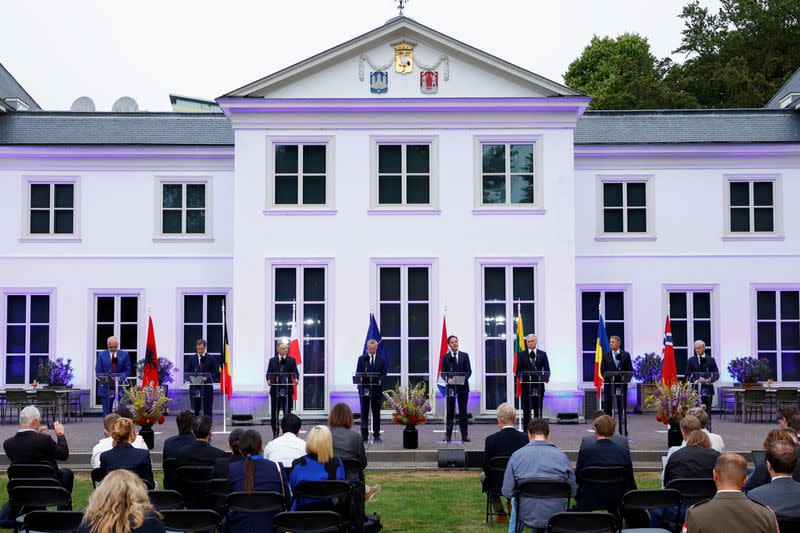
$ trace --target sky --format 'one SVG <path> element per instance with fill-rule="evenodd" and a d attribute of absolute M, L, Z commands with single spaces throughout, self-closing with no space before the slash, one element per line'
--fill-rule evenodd
<path fill-rule="evenodd" d="M 119 96 L 133 96 L 141 110 L 169 111 L 169 93 L 212 99 L 377 27 L 398 14 L 394 0 L 290 0 L 229 0 L 225 2 L 201 0 L 28 0 L 7 12 L 0 33 L 0 61 L 45 110 L 67 110 L 78 96 L 90 96 L 100 111 L 108 111 Z M 406 15 L 443 33 L 560 83 L 565 70 L 595 35 L 601 36 L 635 32 L 649 38 L 654 55 L 682 60 L 671 52 L 680 44 L 683 22 L 677 17 L 687 0 L 496 0 L 487 3 L 474 0 L 408 0 Z M 717 11 L 720 0 L 701 0 L 701 4 Z"/>

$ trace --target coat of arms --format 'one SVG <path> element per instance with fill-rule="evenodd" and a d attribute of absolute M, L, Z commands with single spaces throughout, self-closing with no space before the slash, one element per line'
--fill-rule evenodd
<path fill-rule="evenodd" d="M 374 71 L 370 73 L 370 92 L 374 94 L 383 94 L 388 92 L 388 72 L 384 71 Z"/>
<path fill-rule="evenodd" d="M 420 89 L 421 93 L 426 94 L 434 94 L 438 93 L 438 72 L 431 70 L 426 70 L 421 72 L 420 73 Z"/>
<path fill-rule="evenodd" d="M 406 41 L 402 41 L 392 44 L 395 52 L 395 58 L 394 63 L 396 72 L 403 74 L 407 74 L 413 72 L 413 51 L 416 44 Z"/>

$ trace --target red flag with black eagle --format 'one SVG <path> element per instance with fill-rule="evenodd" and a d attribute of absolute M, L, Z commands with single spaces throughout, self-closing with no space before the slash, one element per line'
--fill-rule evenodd
<path fill-rule="evenodd" d="M 152 318 L 150 315 L 149 320 L 145 360 L 142 379 L 142 389 L 146 388 L 151 382 L 156 388 L 159 384 L 158 369 L 158 360 Z"/>

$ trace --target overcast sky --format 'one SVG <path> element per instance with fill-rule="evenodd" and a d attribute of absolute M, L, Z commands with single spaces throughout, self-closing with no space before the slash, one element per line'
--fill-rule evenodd
<path fill-rule="evenodd" d="M 99 110 L 109 110 L 115 99 L 126 94 L 137 100 L 141 110 L 161 111 L 170 109 L 168 93 L 213 98 L 379 26 L 397 13 L 393 0 L 229 0 L 224 2 L 201 0 L 27 0 L 6 13 L 0 33 L 0 61 L 45 109 L 66 110 L 78 96 L 91 96 Z M 560 83 L 565 69 L 595 34 L 613 36 L 629 31 L 648 36 L 655 56 L 664 57 L 679 45 L 683 26 L 678 14 L 687 0 L 495 0 L 487 3 L 474 0 L 409 0 L 405 14 L 437 30 Z M 702 4 L 717 10 L 719 0 L 701 0 Z"/>

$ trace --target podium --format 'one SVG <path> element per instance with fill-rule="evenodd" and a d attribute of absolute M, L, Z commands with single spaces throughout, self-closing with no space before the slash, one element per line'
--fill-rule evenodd
<path fill-rule="evenodd" d="M 456 386 L 462 386 L 466 384 L 466 374 L 463 372 L 442 372 L 443 375 L 446 381 L 446 397 L 451 398 L 456 396 Z"/>
<path fill-rule="evenodd" d="M 278 401 L 283 403 L 284 415 L 289 412 L 289 402 L 293 394 L 294 380 L 294 374 L 291 372 L 279 372 L 277 373 L 267 373 L 266 378 L 269 396 L 273 396 L 273 390 Z"/>
<path fill-rule="evenodd" d="M 372 424 L 374 437 L 379 439 L 379 426 L 380 406 L 383 400 L 382 387 L 382 377 L 381 373 L 363 371 L 354 373 L 352 379 L 353 384 L 357 385 L 361 418 L 360 423 L 362 438 L 372 443 L 369 439 L 369 429 Z M 371 419 L 375 415 L 375 421 Z M 375 424 L 377 419 L 378 425 Z"/>
<path fill-rule="evenodd" d="M 633 371 L 615 371 L 608 371 L 603 375 L 604 385 L 607 386 L 611 385 L 613 395 L 618 417 L 618 430 L 621 435 L 628 436 L 627 425 L 627 386 L 630 382 L 633 375 Z"/>
<path fill-rule="evenodd" d="M 709 431 L 711 428 L 711 405 L 714 392 L 714 388 L 713 383 L 719 380 L 720 374 L 717 372 L 704 372 L 693 372 L 689 377 L 689 383 L 696 383 L 697 387 L 698 396 L 700 400 L 706 408 L 707 413 L 709 420 Z"/>
<path fill-rule="evenodd" d="M 212 374 L 207 372 L 190 372 L 184 374 L 184 383 L 190 384 L 190 389 L 189 393 L 191 400 L 193 410 L 197 413 L 202 410 L 202 401 L 206 394 L 213 394 L 213 388 L 214 384 Z"/>
<path fill-rule="evenodd" d="M 119 404 L 119 391 L 120 383 L 125 383 L 128 377 L 126 373 L 109 372 L 96 374 L 96 381 L 100 387 L 105 387 L 106 391 L 105 399 L 113 398 L 111 412 L 117 411 Z"/>
<path fill-rule="evenodd" d="M 353 384 L 357 385 L 358 393 L 360 397 L 368 398 L 372 396 L 372 387 L 380 387 L 382 384 L 382 376 L 380 373 L 370 372 L 358 372 L 353 374 L 352 381 Z"/>
<path fill-rule="evenodd" d="M 544 384 L 549 382 L 551 373 L 548 371 L 522 371 L 520 377 L 520 385 L 527 386 L 528 392 L 528 400 L 531 406 L 535 406 L 534 413 L 538 412 L 540 418 L 543 413 L 543 399 Z M 528 428 L 523 428 L 526 432 Z"/>

